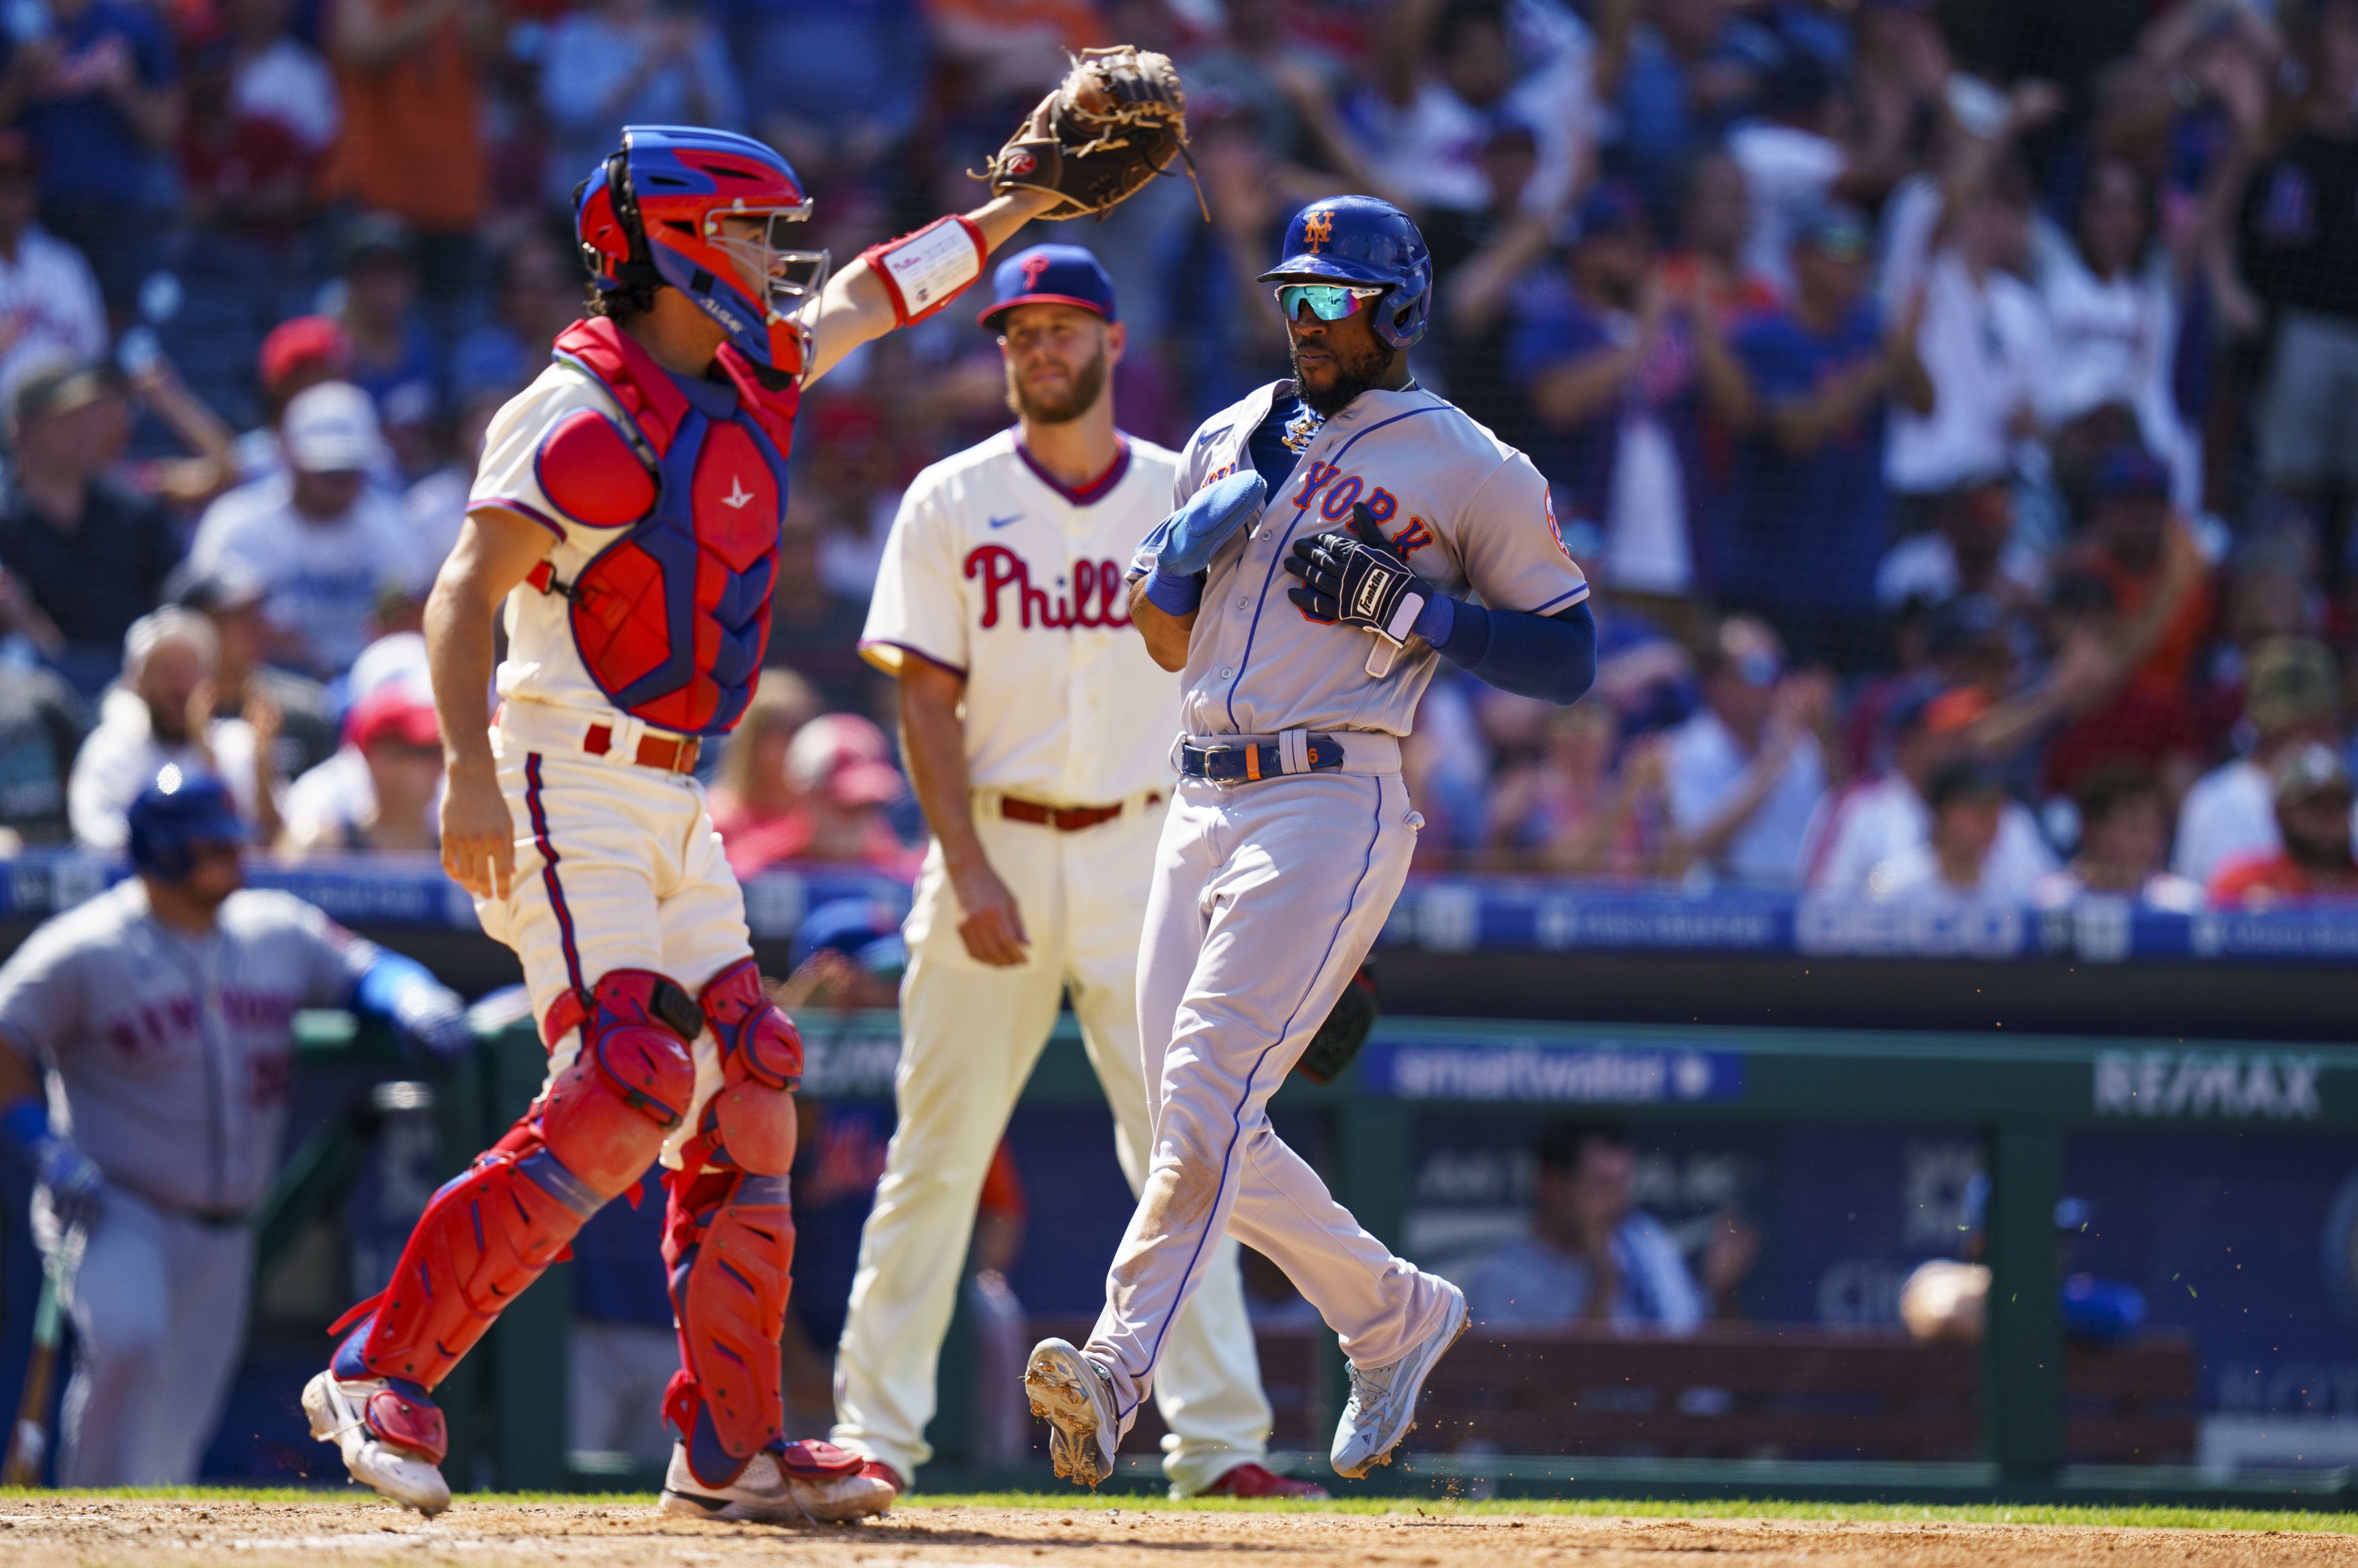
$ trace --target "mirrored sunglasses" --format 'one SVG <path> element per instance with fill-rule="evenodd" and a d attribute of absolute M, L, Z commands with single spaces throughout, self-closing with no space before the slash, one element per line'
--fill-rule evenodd
<path fill-rule="evenodd" d="M 1333 322 L 1357 313 L 1364 300 L 1378 297 L 1387 291 L 1384 287 L 1330 285 L 1284 285 L 1274 290 L 1282 314 L 1288 321 L 1294 319 L 1305 302 L 1318 319 Z"/>

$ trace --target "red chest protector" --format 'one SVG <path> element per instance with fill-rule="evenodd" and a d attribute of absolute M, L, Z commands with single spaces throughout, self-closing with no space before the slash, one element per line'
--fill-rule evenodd
<path fill-rule="evenodd" d="M 596 527 L 629 526 L 565 585 L 544 562 L 529 579 L 534 586 L 568 598 L 570 630 L 586 670 L 614 707 L 664 730 L 717 736 L 733 729 L 749 702 L 766 645 L 787 482 L 786 463 L 799 389 L 767 390 L 732 348 L 722 348 L 719 363 L 736 394 L 736 412 L 723 420 L 708 417 L 641 346 L 606 319 L 592 318 L 570 326 L 556 341 L 556 354 L 595 376 L 629 416 L 655 470 L 609 417 L 585 408 L 564 416 L 545 436 L 535 463 L 540 488 L 568 517 Z"/>

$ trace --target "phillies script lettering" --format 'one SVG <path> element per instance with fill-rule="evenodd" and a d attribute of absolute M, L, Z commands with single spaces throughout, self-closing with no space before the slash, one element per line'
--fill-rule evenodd
<path fill-rule="evenodd" d="M 980 583 L 985 596 L 979 624 L 986 631 L 1001 623 L 1002 589 L 1015 589 L 1015 617 L 1022 629 L 1119 629 L 1132 624 L 1127 611 L 1127 592 L 1120 567 L 1113 559 L 1078 559 L 1072 565 L 1068 591 L 1060 578 L 1055 594 L 1033 584 L 1028 563 L 1012 550 L 999 545 L 984 545 L 971 551 L 964 561 L 964 577 Z"/>

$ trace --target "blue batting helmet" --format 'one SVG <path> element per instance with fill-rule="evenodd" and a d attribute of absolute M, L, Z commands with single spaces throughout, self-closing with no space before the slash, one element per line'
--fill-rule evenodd
<path fill-rule="evenodd" d="M 770 146 L 742 135 L 693 126 L 634 125 L 624 128 L 622 146 L 575 190 L 575 231 L 594 287 L 602 292 L 660 283 L 680 288 L 717 321 L 738 349 L 757 364 L 788 375 L 800 373 L 804 345 L 793 313 L 823 287 L 829 263 L 826 251 L 790 248 L 792 241 L 813 205 L 792 166 Z M 759 222 L 759 239 L 727 233 L 721 224 L 730 219 Z M 758 293 L 745 274 L 764 281 Z"/>
<path fill-rule="evenodd" d="M 1282 260 L 1259 278 L 1265 282 L 1321 282 L 1387 287 L 1391 291 L 1378 301 L 1373 324 L 1378 338 L 1394 349 L 1406 349 L 1422 337 L 1430 319 L 1433 280 L 1429 251 L 1417 227 L 1404 211 L 1389 202 L 1365 195 L 1340 195 L 1312 202 L 1295 215 L 1287 227 Z"/>
<path fill-rule="evenodd" d="M 168 766 L 130 805 L 126 813 L 129 857 L 135 871 L 165 881 L 178 881 L 189 874 L 200 849 L 211 846 L 243 847 L 248 833 L 227 785 L 210 774 L 182 772 L 178 766 Z"/>

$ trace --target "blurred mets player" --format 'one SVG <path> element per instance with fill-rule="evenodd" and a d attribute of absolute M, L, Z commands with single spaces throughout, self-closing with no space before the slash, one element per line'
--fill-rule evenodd
<path fill-rule="evenodd" d="M 1085 249 L 1041 244 L 1001 263 L 982 326 L 999 334 L 1017 427 L 925 470 L 906 494 L 888 543 L 861 649 L 898 678 L 903 750 L 934 838 L 906 931 L 911 958 L 902 991 L 903 1053 L 895 1084 L 899 1121 L 865 1231 L 837 1368 L 837 1443 L 869 1455 L 901 1486 L 931 1454 L 923 1433 L 936 1409 L 936 1369 L 986 1172 L 1067 991 L 1115 1119 L 1117 1156 L 1135 1191 L 1151 1130 L 1136 1014 L 1137 953 L 1155 842 L 1174 779 L 1167 756 L 1178 710 L 1176 677 L 1156 667 L 1131 628 L 1123 572 L 1140 540 L 1166 514 L 1177 457 L 1118 431 L 1109 378 L 1125 343 L 1110 278 Z M 1318 1489 L 1276 1476 L 1261 1464 L 1271 1427 L 1232 1242 L 1211 1252 L 1201 1290 L 1174 1327 L 1158 1393 L 1168 1427 L 1166 1469 L 1180 1494 L 1300 1495 Z"/>
<path fill-rule="evenodd" d="M 64 1292 L 77 1353 L 62 1411 L 61 1486 L 185 1484 L 194 1480 L 242 1348 L 254 1259 L 249 1217 L 276 1173 L 292 1063 L 291 1020 L 298 1008 L 354 1006 L 391 1018 L 409 1038 L 446 1055 L 470 1044 L 460 1001 L 411 959 L 378 949 L 287 892 L 243 889 L 241 848 L 248 834 L 228 789 L 216 779 L 168 768 L 127 807 L 128 850 L 135 876 L 40 926 L 0 969 L 0 1131 L 36 1166 L 35 1237 L 45 1251 L 80 1250 Z"/>
<path fill-rule="evenodd" d="M 1156 1110 L 1145 1189 L 1109 1274 L 1107 1304 L 1085 1348 L 1051 1338 L 1034 1348 L 1024 1379 L 1035 1411 L 1052 1421 L 1057 1472 L 1087 1486 L 1103 1479 L 1222 1238 L 1233 1233 L 1277 1263 L 1341 1338 L 1351 1383 L 1330 1456 L 1338 1475 L 1362 1476 L 1404 1438 L 1425 1376 L 1467 1323 L 1462 1292 L 1395 1255 L 1334 1200 L 1314 1171 L 1271 1130 L 1266 1103 L 1328 1015 L 1376 937 L 1404 881 L 1420 820 L 1401 782 L 1400 744 L 1441 654 L 1501 688 L 1563 704 L 1578 698 L 1594 676 L 1595 634 L 1585 579 L 1560 542 L 1543 481 L 1527 459 L 1412 378 L 1406 358 L 1433 310 L 1433 272 L 1424 242 L 1404 213 L 1371 197 L 1344 196 L 1312 203 L 1293 218 L 1271 282 L 1290 334 L 1294 373 L 1206 421 L 1184 450 L 1174 513 L 1137 552 L 1129 604 L 1155 662 L 1183 674 L 1178 787 L 1156 850 L 1139 978 L 1141 1028 Z"/>
<path fill-rule="evenodd" d="M 780 1347 L 795 1239 L 788 1195 L 802 1042 L 760 983 L 741 902 L 693 773 L 702 741 L 728 734 L 748 706 L 768 638 L 791 435 L 801 390 L 858 345 L 937 309 L 979 274 L 989 251 L 1055 198 L 1015 192 L 871 250 L 829 284 L 826 253 L 791 248 L 812 205 L 786 161 L 751 138 L 688 126 L 634 126 L 576 193 L 576 229 L 598 303 L 557 340 L 554 362 L 490 425 L 463 530 L 428 601 L 425 628 L 449 770 L 441 822 L 445 868 L 475 896 L 484 929 L 516 951 L 551 1059 L 546 1088 L 515 1127 L 428 1204 L 384 1293 L 353 1308 L 351 1334 L 304 1394 L 314 1435 L 337 1444 L 353 1477 L 429 1515 L 447 1506 L 446 1433 L 430 1391 L 596 1212 L 660 1157 L 668 1170 L 665 1248 L 682 1359 L 665 1402 L 676 1436 L 663 1507 L 698 1516 L 770 1519 L 851 1519 L 888 1509 L 892 1490 L 830 1444 L 784 1442 Z M 493 617 L 503 610 L 507 644 L 492 715 Z"/>

